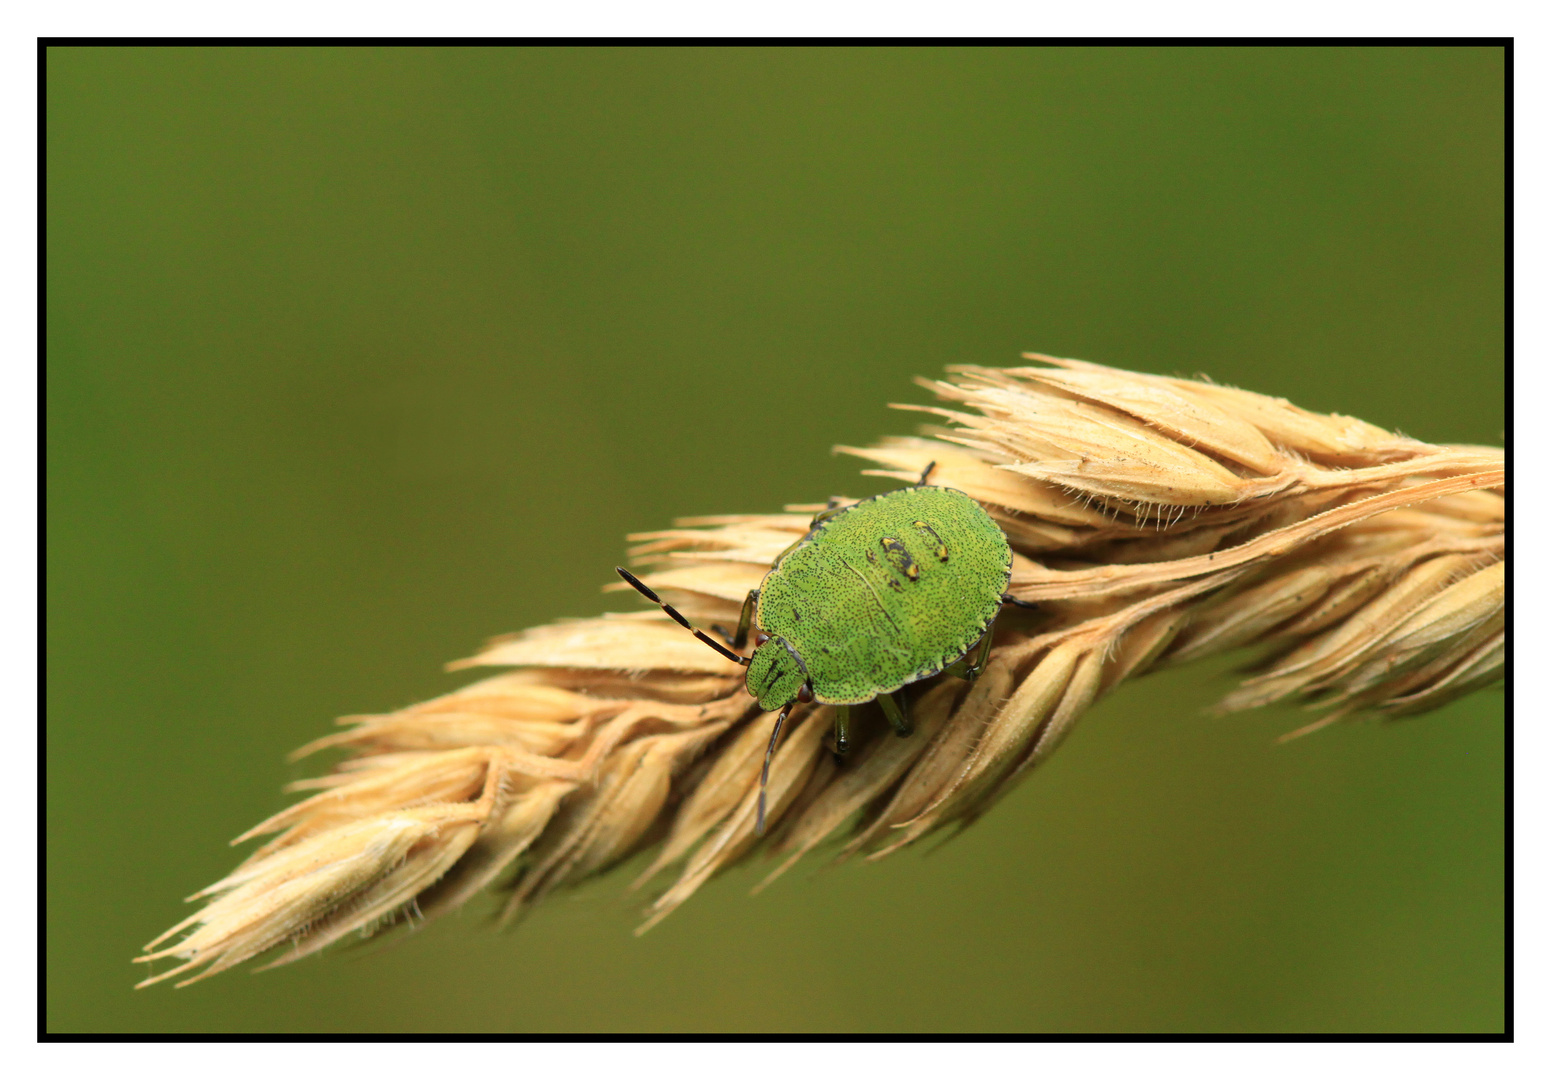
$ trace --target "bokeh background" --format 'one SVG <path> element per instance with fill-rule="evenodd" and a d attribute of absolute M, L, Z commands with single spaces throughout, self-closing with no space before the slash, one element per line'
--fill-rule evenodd
<path fill-rule="evenodd" d="M 1231 662 L 1130 683 L 1095 709 L 1051 763 L 964 836 L 936 850 L 789 877 L 751 900 L 758 865 L 725 876 L 640 940 L 628 869 L 545 903 L 512 934 L 491 930 L 493 901 L 423 930 L 252 977 L 241 969 L 184 991 L 132 991 L 131 955 L 187 911 L 179 901 L 235 865 L 227 840 L 286 803 L 287 753 L 345 714 L 391 710 L 467 681 L 440 668 L 494 634 L 631 604 L 601 593 L 629 531 L 663 527 L 676 515 L 747 511 L 883 489 L 829 447 L 914 429 L 885 403 L 927 399 L 909 380 L 956 362 L 1012 364 L 1025 348 L 1156 372 L 1196 373 L 1441 441 L 1500 442 L 1504 423 L 1504 55 L 1487 48 L 49 49 L 47 56 L 47 1029 L 65 1032 L 795 1031 L 1492 1032 L 1504 1029 L 1504 718 L 1502 693 L 1485 692 L 1403 725 L 1346 725 L 1282 747 L 1273 738 L 1308 719 L 1291 707 L 1220 719 L 1204 711 L 1230 684 Z"/>

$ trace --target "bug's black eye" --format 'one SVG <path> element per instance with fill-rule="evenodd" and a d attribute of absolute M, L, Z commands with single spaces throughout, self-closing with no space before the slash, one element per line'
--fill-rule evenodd
<path fill-rule="evenodd" d="M 770 639 L 770 635 L 763 632 L 757 635 L 756 642 L 758 645 L 762 645 Z"/>

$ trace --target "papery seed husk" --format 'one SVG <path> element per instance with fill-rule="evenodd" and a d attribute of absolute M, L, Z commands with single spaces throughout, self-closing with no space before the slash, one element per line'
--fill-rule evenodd
<path fill-rule="evenodd" d="M 1012 691 L 1013 669 L 1004 651 L 994 651 L 986 668 L 926 746 L 885 807 L 844 848 L 840 857 L 848 857 L 887 833 L 889 829 L 907 823 L 921 814 L 966 766 L 976 745 L 983 737 L 994 715 Z"/>
<path fill-rule="evenodd" d="M 1389 567 L 1381 562 L 1358 567 L 1354 573 L 1349 566 L 1332 568 L 1342 578 L 1313 605 L 1277 633 L 1278 638 L 1304 639 L 1326 629 L 1347 618 L 1390 584 L 1394 576 Z"/>
<path fill-rule="evenodd" d="M 702 562 L 695 565 L 664 570 L 641 576 L 641 580 L 655 590 L 679 589 L 741 604 L 750 590 L 757 589 L 770 566 L 753 566 L 740 562 Z M 625 591 L 633 588 L 622 581 L 605 585 L 605 591 Z"/>
<path fill-rule="evenodd" d="M 479 821 L 466 821 L 445 825 L 434 840 L 423 841 L 407 855 L 403 862 L 352 900 L 350 906 L 337 908 L 308 930 L 307 939 L 265 966 L 277 967 L 316 953 L 330 944 L 358 930 L 369 930 L 382 920 L 389 918 L 447 872 L 475 841 L 480 831 Z"/>
<path fill-rule="evenodd" d="M 750 783 L 758 777 L 766 747 L 777 718 L 776 712 L 762 714 L 743 728 L 723 750 L 710 770 L 675 814 L 669 834 L 659 855 L 632 886 L 639 887 L 661 870 L 683 856 L 742 801 Z"/>
<path fill-rule="evenodd" d="M 942 821 L 951 820 L 954 809 L 969 803 L 987 786 L 1012 769 L 1024 750 L 1032 744 L 1060 701 L 1081 658 L 1091 646 L 1086 640 L 1071 640 L 1053 647 L 1021 682 L 995 715 L 961 770 L 895 840 L 893 847 L 917 838 Z"/>
<path fill-rule="evenodd" d="M 1196 448 L 1251 468 L 1266 477 L 1277 473 L 1285 460 L 1257 428 L 1210 403 L 1183 394 L 1169 386 L 1136 379 L 1123 372 L 1032 369 L 1019 369 L 1019 373 L 1127 413 Z"/>
<path fill-rule="evenodd" d="M 324 737 L 306 745 L 298 756 L 305 756 L 323 749 L 352 746 L 381 751 L 427 750 L 434 751 L 476 746 L 514 747 L 544 756 L 557 756 L 589 730 L 586 723 L 562 724 L 513 720 L 509 718 L 471 713 L 443 712 L 431 715 L 402 715 L 370 720 L 351 730 Z"/>
<path fill-rule="evenodd" d="M 285 835 L 260 849 L 259 854 L 265 854 L 311 833 L 352 820 L 369 817 L 392 810 L 431 803 L 460 802 L 471 798 L 483 787 L 491 751 L 481 747 L 469 747 L 428 756 L 393 769 L 376 772 L 318 794 L 277 813 L 233 840 L 234 844 L 267 833 L 288 830 Z"/>
<path fill-rule="evenodd" d="M 856 756 L 783 836 L 776 850 L 792 854 L 765 879 L 767 884 L 837 830 L 842 824 L 884 792 L 920 758 L 947 721 L 960 688 L 948 680 L 943 680 L 912 706 L 911 715 L 916 728 L 911 738 L 898 738 L 890 732 L 853 752 Z"/>
<path fill-rule="evenodd" d="M 1224 698 L 1219 707 L 1225 711 L 1237 711 L 1266 704 L 1313 689 L 1360 662 L 1365 651 L 1371 647 L 1382 628 L 1404 618 L 1469 565 L 1468 557 L 1447 556 L 1422 562 L 1346 620 L 1288 653 L 1267 671 L 1249 680 Z"/>
<path fill-rule="evenodd" d="M 706 647 L 665 617 L 648 621 L 631 621 L 615 619 L 588 619 L 535 628 L 506 641 L 495 643 L 474 657 L 449 666 L 454 669 L 477 665 L 590 668 L 605 667 L 615 670 L 643 672 L 656 669 L 736 676 L 742 669 Z"/>
<path fill-rule="evenodd" d="M 684 759 L 697 753 L 726 729 L 727 720 L 692 731 L 651 737 L 638 741 L 616 755 L 621 777 L 614 786 L 609 803 L 593 824 L 586 847 L 566 876 L 585 876 L 606 867 L 629 853 L 633 845 L 653 824 L 667 799 L 673 775 Z"/>
<path fill-rule="evenodd" d="M 399 865 L 416 845 L 448 825 L 468 822 L 472 813 L 468 807 L 434 806 L 389 813 L 339 828 L 249 866 L 196 895 L 219 894 L 202 910 L 148 945 L 148 950 L 185 927 L 198 923 L 198 927 L 180 942 L 136 959 L 144 962 L 176 954 L 186 963 L 145 981 L 141 986 L 160 981 L 209 962 L 207 970 L 180 985 L 214 974 L 274 947 L 323 917 L 347 897 L 355 895 Z"/>
<path fill-rule="evenodd" d="M 1380 702 L 1377 707 L 1389 716 L 1401 717 L 1431 710 L 1476 690 L 1499 682 L 1504 676 L 1506 633 L 1499 631 L 1429 685 L 1419 690 Z"/>
<path fill-rule="evenodd" d="M 1240 415 L 1253 424 L 1274 444 L 1324 464 L 1348 467 L 1411 456 L 1425 446 L 1352 417 L 1335 414 L 1317 414 L 1298 408 L 1285 400 L 1229 387 L 1189 380 L 1170 380 L 1184 394 Z"/>
<path fill-rule="evenodd" d="M 1194 658 L 1235 648 L 1263 636 L 1278 624 L 1301 614 L 1323 597 L 1336 575 L 1327 566 L 1315 565 L 1299 568 L 1247 589 L 1199 613 L 1174 643 L 1170 660 L 1185 663 Z"/>
<path fill-rule="evenodd" d="M 1277 664 L 1267 676 L 1274 679 L 1278 674 L 1297 673 L 1304 676 L 1312 687 L 1357 664 L 1363 656 L 1372 652 L 1383 639 L 1383 629 L 1397 621 L 1408 617 L 1470 567 L 1472 561 L 1466 556 L 1444 556 L 1421 563 L 1403 576 L 1384 594 L 1345 621 L 1338 631 L 1320 640 L 1321 646 L 1306 656 L 1299 649 Z"/>
<path fill-rule="evenodd" d="M 1386 643 L 1401 652 L 1420 648 L 1454 635 L 1480 623 L 1503 608 L 1506 594 L 1505 563 L 1497 562 L 1456 581 L 1430 600 L 1387 637 Z"/>
<path fill-rule="evenodd" d="M 1330 688 L 1337 690 L 1336 700 L 1355 699 L 1367 704 L 1410 695 L 1431 684 L 1474 652 L 1485 642 L 1503 632 L 1506 624 L 1505 611 L 1499 605 L 1484 614 L 1480 620 L 1457 626 L 1450 634 L 1419 640 L 1413 637 L 1407 645 L 1390 642 L 1374 652 L 1385 652 L 1342 676 Z"/>
<path fill-rule="evenodd" d="M 643 933 L 681 904 L 708 879 L 729 865 L 754 844 L 759 785 L 756 777 L 739 805 L 715 833 L 692 854 L 679 880 L 652 905 L 649 916 L 636 933 Z M 778 821 L 804 785 L 823 748 L 822 741 L 832 717 L 832 707 L 822 707 L 805 713 L 790 736 L 786 736 L 772 761 L 766 795 L 766 823 Z"/>
<path fill-rule="evenodd" d="M 936 463 L 929 483 L 961 490 L 980 501 L 1011 511 L 1027 514 L 1059 525 L 1100 527 L 1109 523 L 1107 515 L 1087 507 L 1060 486 L 1021 476 L 998 467 L 959 446 L 939 440 L 913 439 L 891 439 L 881 447 L 863 448 L 836 446 L 836 451 L 897 468 L 891 475 L 914 482 L 928 463 Z"/>
<path fill-rule="evenodd" d="M 1099 694 L 1104 694 L 1126 678 L 1145 673 L 1161 657 L 1168 653 L 1177 636 L 1190 622 L 1192 615 L 1188 608 L 1163 609 L 1146 617 L 1125 633 L 1117 645 L 1112 646 Z"/>
<path fill-rule="evenodd" d="M 458 908 L 493 882 L 526 851 L 543 832 L 563 799 L 579 786 L 569 781 L 544 781 L 507 803 L 486 826 L 457 865 L 420 904 L 423 914 L 429 919 Z"/>

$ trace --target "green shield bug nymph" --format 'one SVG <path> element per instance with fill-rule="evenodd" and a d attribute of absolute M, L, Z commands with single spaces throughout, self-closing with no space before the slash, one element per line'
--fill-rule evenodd
<path fill-rule="evenodd" d="M 745 600 L 735 635 L 720 631 L 730 650 L 700 631 L 623 567 L 618 575 L 708 645 L 746 668 L 745 687 L 765 711 L 781 710 L 764 757 L 756 831 L 762 834 L 770 760 L 786 719 L 796 701 L 836 705 L 835 752 L 847 752 L 849 707 L 877 699 L 897 735 L 912 733 L 904 700 L 894 694 L 907 685 L 946 670 L 972 681 L 987 661 L 995 619 L 1007 596 L 1013 554 L 1004 533 L 979 503 L 958 490 L 925 484 L 936 463 L 928 465 L 917 485 L 818 513 L 805 536 L 786 550 Z M 753 656 L 742 656 L 752 621 L 759 631 Z"/>

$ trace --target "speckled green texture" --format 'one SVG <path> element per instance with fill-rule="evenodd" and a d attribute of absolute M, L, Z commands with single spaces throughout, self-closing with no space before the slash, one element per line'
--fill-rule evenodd
<path fill-rule="evenodd" d="M 761 630 L 784 642 L 806 667 L 816 699 L 836 704 L 860 703 L 942 670 L 973 647 L 996 616 L 1010 576 L 1011 552 L 1004 534 L 982 507 L 964 493 L 943 487 L 923 486 L 894 491 L 857 503 L 824 522 L 774 566 L 761 585 L 757 620 Z M 770 653 L 775 663 L 751 664 L 747 686 L 768 709 L 785 703 L 763 693 L 762 681 L 785 687 L 778 654 Z M 762 652 L 782 643 L 772 639 Z"/>

